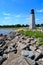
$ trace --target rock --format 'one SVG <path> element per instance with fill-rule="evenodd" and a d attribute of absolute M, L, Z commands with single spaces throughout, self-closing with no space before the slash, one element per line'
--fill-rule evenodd
<path fill-rule="evenodd" d="M 17 49 L 15 49 L 14 51 L 15 55 L 17 53 Z"/>
<path fill-rule="evenodd" d="M 0 65 L 6 60 L 6 58 L 1 56 L 0 57 Z"/>
<path fill-rule="evenodd" d="M 40 48 L 38 49 L 43 49 L 43 45 L 38 47 Z"/>
<path fill-rule="evenodd" d="M 13 46 L 9 46 L 8 49 L 7 48 L 4 52 L 4 54 L 8 54 L 12 52 L 14 52 L 16 54 L 17 53 L 17 49 L 12 47 Z"/>
<path fill-rule="evenodd" d="M 26 62 L 28 61 L 24 61 L 26 60 L 20 57 L 17 58 L 10 63 L 6 65 L 30 65 Z"/>
<path fill-rule="evenodd" d="M 8 55 L 7 54 L 3 54 L 3 58 L 8 58 Z"/>
<path fill-rule="evenodd" d="M 11 37 L 8 35 L 7 34 L 6 40 L 7 40 L 11 41 Z"/>
<path fill-rule="evenodd" d="M 31 41 L 31 39 L 29 39 L 28 42 L 29 44 Z"/>
<path fill-rule="evenodd" d="M 0 34 L 0 36 L 3 36 L 3 34 Z"/>
<path fill-rule="evenodd" d="M 42 59 L 42 54 L 40 52 L 34 51 L 35 57 L 35 61 L 38 61 L 41 57 Z"/>
<path fill-rule="evenodd" d="M 41 53 L 43 56 L 43 49 L 37 49 L 36 51 L 39 53 Z"/>
<path fill-rule="evenodd" d="M 31 45 L 32 45 L 36 44 L 37 40 L 35 39 L 33 40 L 31 40 Z"/>
<path fill-rule="evenodd" d="M 26 62 L 30 65 L 35 65 L 36 64 L 35 61 L 29 58 L 24 58 Z"/>
<path fill-rule="evenodd" d="M 0 49 L 0 56 L 2 56 L 4 52 L 3 53 L 3 49 Z"/>
<path fill-rule="evenodd" d="M 39 49 L 35 50 L 39 53 L 41 53 L 41 50 Z"/>
<path fill-rule="evenodd" d="M 31 51 L 31 48 L 30 50 L 29 45 L 26 46 L 26 47 L 21 50 L 27 50 Z"/>
<path fill-rule="evenodd" d="M 43 65 L 43 57 L 42 59 L 40 59 L 36 62 L 40 65 Z"/>
<path fill-rule="evenodd" d="M 13 46 L 13 48 L 17 48 L 18 46 L 16 42 L 15 44 L 13 44 L 12 48 Z"/>
<path fill-rule="evenodd" d="M 2 41 L 0 45 L 0 47 L 3 47 L 5 45 L 5 41 Z"/>
<path fill-rule="evenodd" d="M 15 36 L 20 36 L 21 34 L 17 32 L 16 32 Z"/>
<path fill-rule="evenodd" d="M 43 46 L 40 46 L 39 48 L 43 56 Z"/>
<path fill-rule="evenodd" d="M 22 50 L 21 53 L 22 56 L 31 58 L 34 57 L 34 53 L 31 51 L 26 50 Z"/>
<path fill-rule="evenodd" d="M 3 60 L 2 56 L 0 56 L 0 65 L 2 64 Z"/>
<path fill-rule="evenodd" d="M 0 43 L 1 45 L 4 40 L 4 38 L 2 37 L 0 37 Z"/>
<path fill-rule="evenodd" d="M 30 51 L 35 51 L 36 47 L 32 46 L 28 47 L 32 50 Z"/>
<path fill-rule="evenodd" d="M 15 38 L 15 34 L 16 36 L 15 32 L 12 32 L 7 35 L 7 40 L 11 40 L 10 41 Z"/>
<path fill-rule="evenodd" d="M 22 36 L 21 39 L 23 40 L 27 40 L 27 37 L 26 36 Z"/>

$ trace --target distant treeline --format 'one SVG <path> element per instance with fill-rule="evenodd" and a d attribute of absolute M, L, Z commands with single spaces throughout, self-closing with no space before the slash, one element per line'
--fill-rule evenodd
<path fill-rule="evenodd" d="M 36 27 L 40 27 L 43 26 L 43 24 L 36 24 Z"/>
<path fill-rule="evenodd" d="M 21 27 L 29 27 L 29 25 L 27 23 L 26 25 L 22 24 L 24 25 L 18 24 L 14 25 L 2 25 L 4 26 L 0 25 L 0 28 L 13 28 L 16 27 L 14 28 Z M 36 27 L 40 27 L 43 26 L 43 24 L 36 24 Z"/>
<path fill-rule="evenodd" d="M 13 28 L 16 27 L 14 28 L 21 27 L 29 27 L 29 25 L 25 24 L 27 25 L 22 24 L 24 25 L 18 24 L 14 25 L 5 25 L 1 26 L 0 24 L 0 28 Z"/>

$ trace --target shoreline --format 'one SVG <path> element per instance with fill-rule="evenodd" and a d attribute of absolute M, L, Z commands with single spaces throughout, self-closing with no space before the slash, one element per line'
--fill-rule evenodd
<path fill-rule="evenodd" d="M 4 62 L 2 63 L 2 65 L 9 65 L 10 62 L 10 65 L 13 65 L 13 63 L 17 63 L 18 64 L 17 62 L 17 57 L 19 59 L 18 62 L 20 62 L 21 57 L 24 60 L 21 63 L 24 61 L 25 63 L 24 58 L 25 58 L 25 54 L 23 53 L 23 55 L 22 55 L 22 52 L 24 52 L 25 49 L 26 54 L 28 52 L 30 53 L 31 52 L 32 54 L 31 55 L 29 53 L 30 57 L 28 56 L 26 57 L 26 59 L 28 58 L 28 62 L 29 62 L 29 59 L 31 60 L 30 62 L 30 65 L 31 65 L 31 61 L 33 61 L 34 60 L 34 62 L 36 62 L 39 63 L 39 60 L 43 58 L 40 58 L 40 53 L 43 54 L 42 52 L 43 52 L 42 48 L 43 49 L 43 45 L 39 45 L 39 43 L 38 43 L 38 39 L 35 38 L 33 38 L 32 37 L 31 38 L 24 35 L 23 35 L 17 32 L 10 32 L 8 35 L 3 35 L 3 36 L 0 36 L 0 52 L 2 54 L 0 57 L 2 58 L 1 61 L 2 61 L 3 58 L 7 60 L 4 60 Z M 32 59 L 31 57 L 33 57 L 33 54 L 35 56 L 33 60 Z M 15 61 L 12 63 L 12 61 Z M 37 58 L 39 58 L 38 60 Z M 36 59 L 37 61 L 35 61 Z M 20 56 L 20 59 L 19 59 Z M 4 52 L 2 53 L 2 52 Z M 42 57 L 42 56 L 41 56 Z M 29 58 L 28 57 L 29 57 Z M 35 59 L 35 60 L 34 59 Z M 26 62 L 27 63 L 27 62 Z M 42 63 L 42 62 L 41 62 Z"/>

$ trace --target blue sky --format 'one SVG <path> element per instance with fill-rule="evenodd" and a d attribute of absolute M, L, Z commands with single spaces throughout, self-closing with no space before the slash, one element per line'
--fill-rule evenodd
<path fill-rule="evenodd" d="M 40 24 L 43 23 L 43 0 L 0 0 L 0 25 L 8 25 L 21 24 L 30 24 L 30 13 L 31 9 L 34 9 L 35 11 L 35 18 L 36 24 Z"/>

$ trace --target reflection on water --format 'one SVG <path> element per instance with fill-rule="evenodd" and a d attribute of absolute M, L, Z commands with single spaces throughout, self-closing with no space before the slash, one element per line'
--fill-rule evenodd
<path fill-rule="evenodd" d="M 14 30 L 10 30 L 0 29 L 0 34 L 7 34 L 13 31 Z"/>

